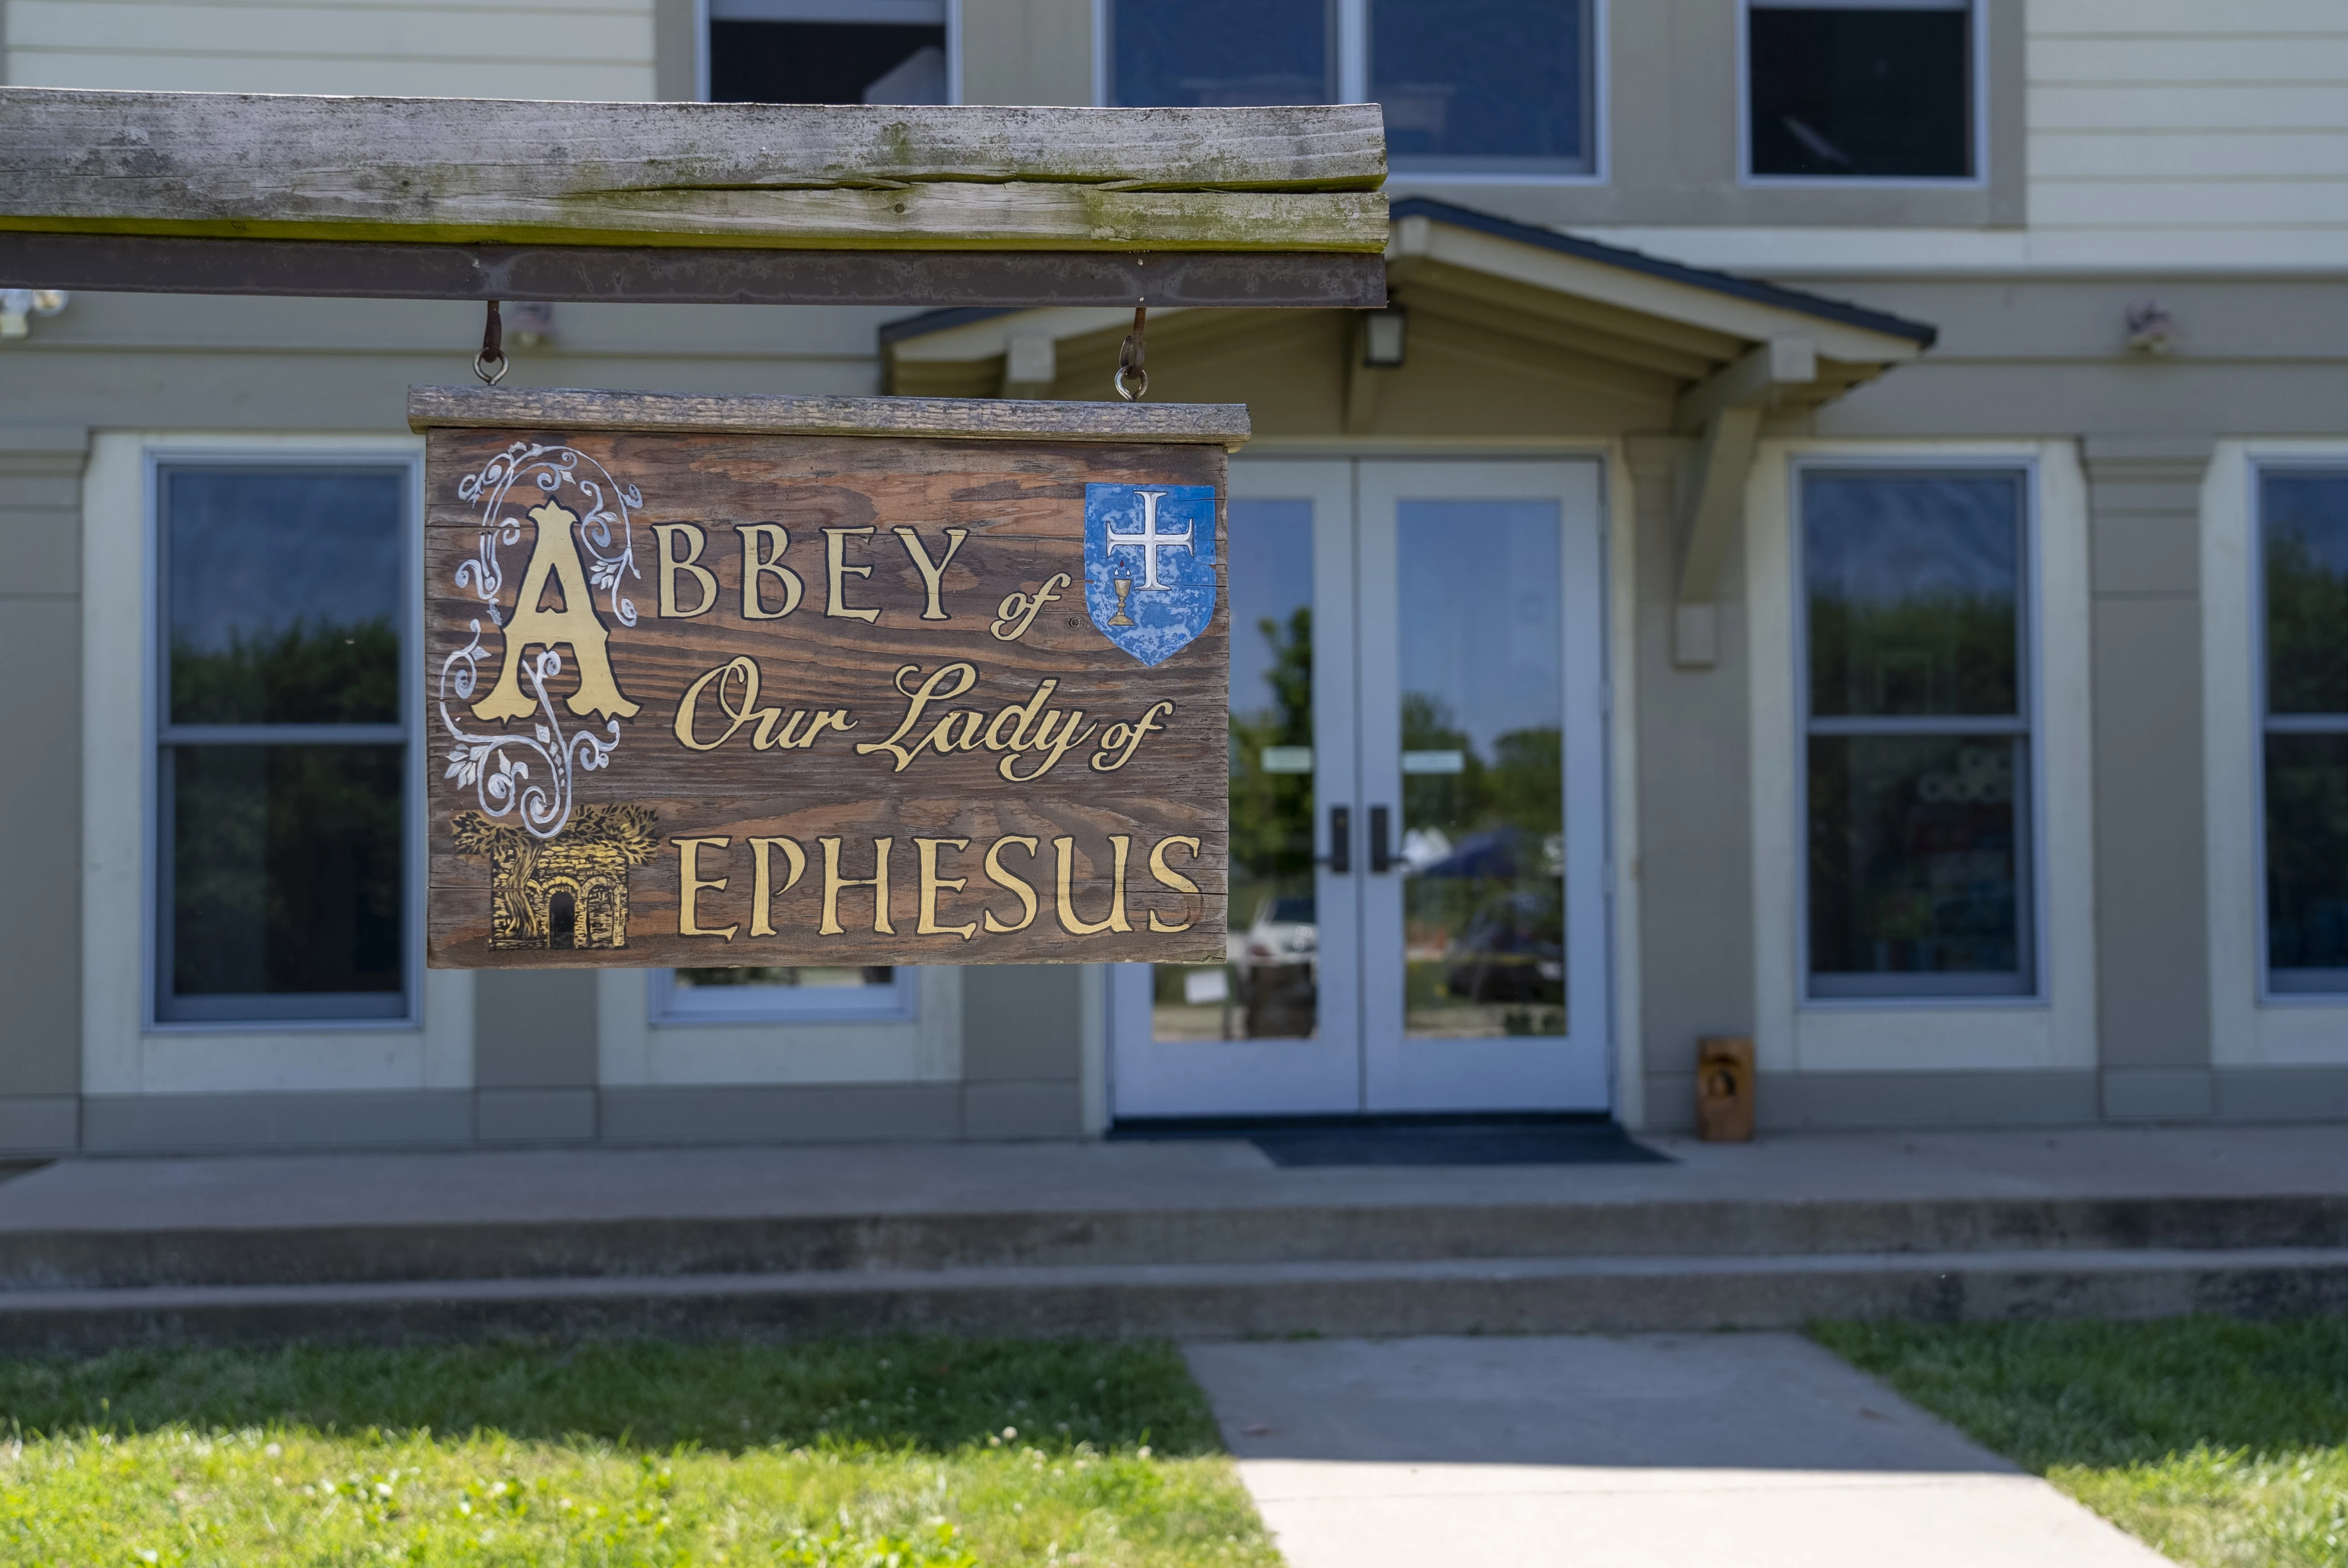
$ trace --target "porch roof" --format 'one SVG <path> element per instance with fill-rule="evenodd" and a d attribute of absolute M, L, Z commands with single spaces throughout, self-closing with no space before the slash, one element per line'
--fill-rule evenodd
<path fill-rule="evenodd" d="M 1410 313 L 1412 338 L 1431 328 L 1448 349 L 1622 395 L 1652 414 L 1631 423 L 1698 431 L 1725 406 L 1757 407 L 1780 415 L 1815 407 L 1926 351 L 1937 336 L 1931 325 L 1834 299 L 1534 227 L 1428 198 L 1395 202 L 1385 255 L 1391 303 Z M 884 324 L 879 336 L 891 392 L 960 395 L 1092 395 L 1096 372 L 1104 383 L 1131 313 L 1098 307 L 938 310 Z M 1151 346 L 1162 362 L 1261 343 L 1272 323 L 1243 311 L 1160 305 L 1150 312 Z"/>

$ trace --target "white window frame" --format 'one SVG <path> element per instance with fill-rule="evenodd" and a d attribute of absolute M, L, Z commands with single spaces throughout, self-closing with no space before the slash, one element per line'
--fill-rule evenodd
<path fill-rule="evenodd" d="M 419 665 L 423 469 L 419 453 L 363 448 L 179 447 L 158 446 L 143 452 L 144 548 L 142 727 L 142 815 L 141 1026 L 155 1032 L 344 1032 L 416 1028 L 421 1021 L 426 932 L 425 746 L 421 732 Z M 211 468 L 315 470 L 340 466 L 404 472 L 407 512 L 403 526 L 403 580 L 410 585 L 400 610 L 400 717 L 394 725 L 333 728 L 399 731 L 405 745 L 402 866 L 403 936 L 402 1010 L 397 1013 L 345 1017 L 287 1014 L 211 1019 L 168 1019 L 160 1016 L 163 901 L 170 871 L 161 821 L 164 794 L 160 752 L 174 741 L 164 713 L 170 695 L 168 582 L 163 553 L 162 478 L 165 472 Z M 284 725 L 203 726 L 260 734 Z M 386 737 L 374 736 L 353 743 L 384 743 Z"/>
<path fill-rule="evenodd" d="M 923 17 L 913 21 L 911 13 L 942 13 L 946 39 L 947 104 L 963 105 L 963 0 L 695 0 L 695 97 L 697 101 L 710 101 L 710 27 L 714 19 L 753 19 L 819 21 L 869 19 L 877 23 L 908 19 L 910 25 L 938 25 Z"/>
<path fill-rule="evenodd" d="M 2263 573 L 2258 493 L 2262 471 L 2277 468 L 2348 470 L 2348 443 L 2336 439 L 2229 439 L 2217 441 L 2201 490 L 2200 563 L 2209 952 L 2212 1062 L 2218 1068 L 2348 1067 L 2348 993 L 2273 990 L 2267 984 L 2263 749 Z"/>
<path fill-rule="evenodd" d="M 2017 947 L 2027 963 L 2026 984 L 2019 990 L 1900 989 L 1877 992 L 1818 991 L 1809 958 L 1811 889 L 1807 853 L 1798 859 L 1797 954 L 1803 1007 L 1817 1009 L 1969 1005 L 2044 1005 L 2047 977 L 2044 835 L 2040 827 L 2045 809 L 2039 668 L 2037 563 L 2039 558 L 2038 475 L 2035 459 L 1960 458 L 1953 460 L 1885 455 L 1855 460 L 1807 455 L 1788 464 L 1789 554 L 1794 594 L 1794 696 L 1797 725 L 1793 763 L 1799 842 L 1807 845 L 1809 832 L 1807 743 L 1819 733 L 1810 711 L 1809 600 L 1805 566 L 1806 516 L 1802 497 L 1807 475 L 1850 472 L 1921 477 L 1967 472 L 2016 475 L 2022 490 L 2016 611 L 2020 692 L 2018 720 L 1979 733 L 2023 739 L 2029 777 L 2018 783 L 2026 807 L 2015 859 L 2028 884 L 2018 914 L 2024 927 Z M 1850 724 L 1832 720 L 1829 733 L 1876 734 L 1908 733 L 1936 735 L 1970 731 L 1976 723 L 1961 715 Z"/>
<path fill-rule="evenodd" d="M 900 965 L 887 986 L 807 987 L 778 985 L 699 988 L 677 985 L 674 968 L 654 970 L 647 977 L 648 1021 L 663 1026 L 752 1022 L 902 1022 L 919 1020 L 921 986 L 918 967 Z"/>
<path fill-rule="evenodd" d="M 83 488 L 81 658 L 82 870 L 80 878 L 82 1091 L 89 1095 L 466 1090 L 472 1086 L 473 973 L 424 968 L 412 1019 L 153 1025 L 147 1000 L 156 957 L 145 935 L 153 930 L 151 731 L 152 613 L 148 457 L 316 462 L 345 457 L 374 465 L 393 458 L 422 459 L 418 436 L 206 432 L 168 429 L 96 432 Z M 420 846 L 425 834 L 427 747 L 411 747 L 412 829 Z M 421 624 L 421 571 L 412 577 L 411 612 Z M 411 951 L 422 954 L 421 909 Z"/>
<path fill-rule="evenodd" d="M 1389 185 L 1463 186 L 1598 186 L 1609 181 L 1609 13 L 1612 0 L 1588 0 L 1588 107 L 1589 167 L 1586 170 L 1524 171 L 1505 169 L 1427 170 L 1396 169 L 1390 172 Z M 1323 0 L 1333 14 L 1338 103 L 1368 103 L 1370 59 L 1369 0 Z M 1097 106 L 1110 105 L 1112 9 L 1116 0 L 1092 0 L 1092 102 Z"/>
<path fill-rule="evenodd" d="M 1879 1072 L 2091 1070 L 2097 1066 L 2090 595 L 2087 490 L 2077 444 L 2072 440 L 1770 437 L 1759 443 L 1744 494 L 1746 628 L 1756 1045 L 1761 1069 L 1773 1072 Z M 1916 467 L 1948 468 L 1972 459 L 2005 469 L 2035 464 L 2037 662 L 2040 916 L 2041 998 L 1807 999 L 1800 943 L 1802 862 L 1807 853 L 1805 806 L 1797 784 L 1797 581 L 1793 572 L 1791 465 L 1806 459 L 1841 468 L 1885 460 Z"/>
<path fill-rule="evenodd" d="M 2247 465 L 2248 548 L 2246 554 L 2250 597 L 2250 678 L 2255 739 L 2250 754 L 2253 784 L 2251 829 L 2256 844 L 2255 913 L 2257 996 L 2262 1005 L 2336 1007 L 2348 1003 L 2348 970 L 2333 985 L 2278 988 L 2271 954 L 2266 741 L 2278 730 L 2269 708 L 2269 658 L 2264 574 L 2266 537 L 2262 497 L 2264 480 L 2271 475 L 2304 474 L 2348 478 L 2348 453 L 2332 461 L 2277 456 L 2254 456 Z M 2281 733 L 2348 734 L 2348 714 L 2296 716 L 2282 723 Z"/>
<path fill-rule="evenodd" d="M 1738 183 L 1746 187 L 1803 189 L 1984 190 L 1989 186 L 1989 0 L 1736 0 L 1736 165 Z M 1944 10 L 1962 8 L 1970 13 L 1972 174 L 1962 177 L 1910 177 L 1762 175 L 1753 171 L 1751 137 L 1752 96 L 1749 13 L 1756 7 L 1870 10 Z"/>

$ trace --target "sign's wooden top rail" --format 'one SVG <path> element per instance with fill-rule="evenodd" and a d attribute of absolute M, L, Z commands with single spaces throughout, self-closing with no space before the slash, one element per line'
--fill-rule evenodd
<path fill-rule="evenodd" d="M 611 245 L 801 250 L 1382 252 L 1386 242 L 1385 136 L 1377 106 L 1168 109 L 636 103 L 310 97 L 0 88 L 0 231 L 493 245 Z"/>
<path fill-rule="evenodd" d="M 685 433 L 762 434 L 1189 444 L 1239 448 L 1252 433 L 1245 405 L 1100 404 L 1041 400 L 766 395 L 729 395 L 417 384 L 409 390 L 408 423 L 418 433 L 436 428 L 616 430 Z"/>

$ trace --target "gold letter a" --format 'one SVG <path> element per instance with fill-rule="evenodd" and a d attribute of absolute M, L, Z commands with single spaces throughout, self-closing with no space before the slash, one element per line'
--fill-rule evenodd
<path fill-rule="evenodd" d="M 626 699 L 616 685 L 606 654 L 607 631 L 596 615 L 572 535 L 576 515 L 550 501 L 528 514 L 537 526 L 536 543 L 520 587 L 515 610 L 505 629 L 505 651 L 500 677 L 490 693 L 472 708 L 476 717 L 486 722 L 528 717 L 536 708 L 522 693 L 517 677 L 522 655 L 530 646 L 569 644 L 579 687 L 566 701 L 574 716 L 633 717 L 641 706 Z M 554 612 L 539 608 L 550 574 L 560 587 L 564 608 Z"/>

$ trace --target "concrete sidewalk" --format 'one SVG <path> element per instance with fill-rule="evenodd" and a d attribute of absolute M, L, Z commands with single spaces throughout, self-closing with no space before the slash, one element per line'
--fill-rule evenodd
<path fill-rule="evenodd" d="M 2335 1125 L 1784 1135 L 1747 1144 L 1707 1144 L 1675 1137 L 1643 1137 L 1673 1163 L 1469 1167 L 1278 1167 L 1241 1138 L 1150 1142 L 812 1145 L 67 1159 L 0 1184 L 0 1233 L 245 1228 L 1047 1211 L 1079 1213 L 1272 1208 L 1328 1204 L 1420 1206 L 1564 1203 L 1583 1210 L 1657 1204 L 2122 1200 L 2348 1195 L 2348 1134 Z"/>
<path fill-rule="evenodd" d="M 1241 1473 L 1291 1568 L 1419 1568 L 1446 1563 L 1661 1568 L 2159 1568 L 2167 1560 L 1802 1337 L 1780 1333 L 1686 1336 L 1428 1338 L 1194 1344 L 1185 1353 L 1210 1399 Z"/>

